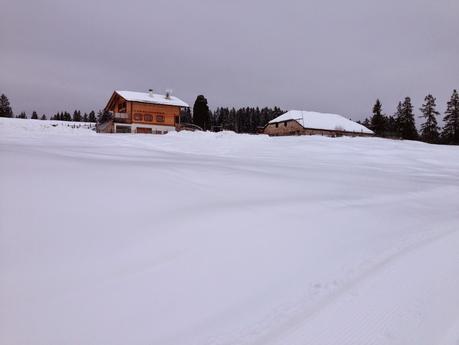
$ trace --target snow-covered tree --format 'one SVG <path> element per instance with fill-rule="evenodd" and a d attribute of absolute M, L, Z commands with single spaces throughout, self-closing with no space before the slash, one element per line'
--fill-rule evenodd
<path fill-rule="evenodd" d="M 430 94 L 425 97 L 425 102 L 420 109 L 423 115 L 419 117 L 425 118 L 425 122 L 421 126 L 421 139 L 426 142 L 433 143 L 437 142 L 439 138 L 439 129 L 436 117 L 440 114 L 436 109 L 436 99 Z"/>
<path fill-rule="evenodd" d="M 36 111 L 33 111 L 32 114 L 31 119 L 38 119 L 38 115 Z"/>

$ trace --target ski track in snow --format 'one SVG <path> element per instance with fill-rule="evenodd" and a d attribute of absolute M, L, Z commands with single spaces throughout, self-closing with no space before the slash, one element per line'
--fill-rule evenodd
<path fill-rule="evenodd" d="M 319 314 L 324 313 L 330 310 L 334 310 L 334 305 L 341 301 L 339 300 L 350 298 L 354 298 L 354 303 L 358 303 L 358 299 L 353 291 L 358 291 L 360 285 L 364 285 L 366 281 L 371 279 L 379 274 L 393 264 L 414 252 L 437 241 L 442 240 L 452 234 L 457 235 L 459 230 L 455 230 L 449 232 L 419 241 L 409 245 L 404 245 L 390 253 L 387 253 L 387 257 L 371 264 L 366 270 L 362 272 L 356 277 L 347 282 L 320 301 L 312 308 L 305 308 L 296 315 L 289 315 L 292 317 L 288 321 L 277 329 L 272 330 L 251 344 L 255 345 L 262 344 L 282 344 L 286 343 L 291 344 L 296 340 L 285 340 L 284 338 L 293 333 L 300 330 L 307 320 L 315 317 Z M 341 339 L 341 344 L 369 344 L 373 339 L 366 339 L 363 342 L 359 339 L 360 335 L 353 335 L 346 339 L 343 336 L 350 330 L 338 328 L 330 331 L 340 333 L 338 338 L 335 334 L 335 339 Z M 310 339 L 315 344 L 326 344 L 323 339 Z M 304 337 L 296 337 L 303 342 L 308 335 Z M 375 295 L 371 297 L 377 298 Z M 399 344 L 404 344 L 404 341 Z"/>
<path fill-rule="evenodd" d="M 142 135 L 98 135 L 84 128 L 70 128 L 59 122 L 9 119 L 0 119 L 0 150 L 2 169 L 0 210 L 0 344 L 194 344 L 198 345 L 325 344 L 459 345 L 459 148 L 368 138 L 342 138 L 304 137 L 274 138 L 226 133 L 172 133 L 164 136 Z M 121 180 L 127 182 L 113 188 Z"/>

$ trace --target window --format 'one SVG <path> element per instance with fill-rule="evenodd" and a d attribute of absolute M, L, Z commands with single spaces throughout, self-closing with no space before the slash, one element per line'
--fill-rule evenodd
<path fill-rule="evenodd" d="M 179 123 L 180 121 L 179 116 L 175 116 L 175 123 Z"/>
<path fill-rule="evenodd" d="M 153 116 L 150 114 L 144 114 L 144 121 L 148 122 L 152 122 L 153 120 Z"/>
<path fill-rule="evenodd" d="M 156 115 L 156 121 L 159 122 L 164 122 L 165 120 L 163 115 Z"/>
<path fill-rule="evenodd" d="M 141 113 L 135 113 L 134 116 L 134 120 L 137 121 L 142 121 L 143 119 L 143 117 Z"/>
<path fill-rule="evenodd" d="M 287 121 L 285 121 L 284 124 L 285 128 L 287 125 Z"/>
<path fill-rule="evenodd" d="M 276 122 L 275 127 L 278 128 L 279 124 L 277 123 Z"/>
<path fill-rule="evenodd" d="M 138 127 L 136 131 L 138 133 L 150 134 L 152 133 L 152 129 L 150 128 L 146 128 Z"/>
<path fill-rule="evenodd" d="M 126 102 L 121 102 L 123 103 L 119 103 L 118 106 L 118 112 L 121 113 L 125 113 L 126 111 Z"/>
<path fill-rule="evenodd" d="M 117 125 L 116 128 L 116 133 L 131 133 L 131 127 L 129 126 L 125 126 Z"/>

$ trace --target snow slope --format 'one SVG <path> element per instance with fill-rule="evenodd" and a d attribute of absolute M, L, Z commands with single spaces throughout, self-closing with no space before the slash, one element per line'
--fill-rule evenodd
<path fill-rule="evenodd" d="M 240 135 L 229 133 L 171 133 L 167 135 L 104 135 L 47 121 L 0 119 L 1 194 L 0 203 L 0 344 L 222 344 L 341 344 L 458 345 L 459 333 L 459 148 L 373 138 L 279 137 Z"/>

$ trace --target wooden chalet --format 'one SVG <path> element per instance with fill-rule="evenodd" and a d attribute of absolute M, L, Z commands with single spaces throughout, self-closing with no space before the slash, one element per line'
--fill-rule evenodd
<path fill-rule="evenodd" d="M 179 98 L 172 96 L 169 91 L 164 95 L 156 94 L 150 89 L 148 92 L 118 91 L 114 91 L 107 104 L 104 110 L 110 113 L 111 117 L 105 122 L 99 124 L 97 128 L 98 132 L 109 133 L 143 133 L 164 134 L 170 131 L 175 131 L 180 122 L 180 114 L 182 110 L 190 106 Z"/>

